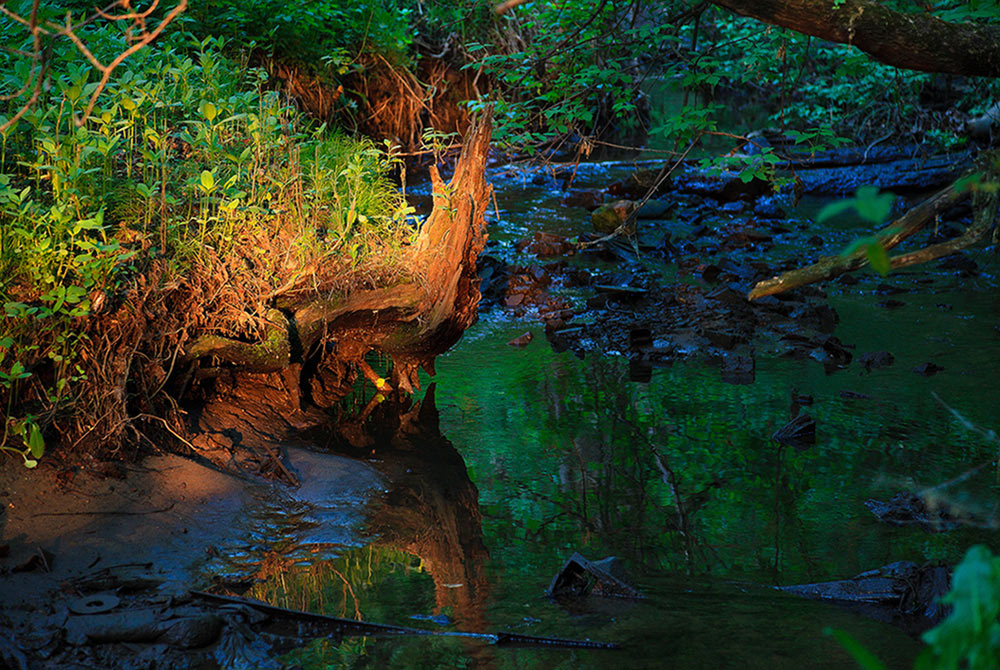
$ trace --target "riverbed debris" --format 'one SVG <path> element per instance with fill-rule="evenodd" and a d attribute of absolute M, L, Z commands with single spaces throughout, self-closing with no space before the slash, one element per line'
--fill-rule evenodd
<path fill-rule="evenodd" d="M 550 598 L 578 598 L 590 595 L 605 597 L 633 599 L 644 599 L 645 595 L 625 580 L 620 560 L 615 557 L 608 557 L 599 561 L 590 561 L 578 552 L 574 552 L 553 579 L 545 594 Z"/>
<path fill-rule="evenodd" d="M 871 618 L 895 624 L 912 631 L 925 630 L 944 618 L 947 609 L 939 600 L 949 590 L 951 570 L 948 566 L 932 563 L 920 566 L 910 561 L 899 561 L 872 570 L 866 571 L 847 579 L 816 583 L 782 586 L 776 587 L 778 590 L 812 599 L 833 601 L 847 606 Z"/>

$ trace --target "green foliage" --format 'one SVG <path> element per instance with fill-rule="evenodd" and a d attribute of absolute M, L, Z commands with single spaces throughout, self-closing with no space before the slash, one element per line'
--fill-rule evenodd
<path fill-rule="evenodd" d="M 41 453 L 41 427 L 76 403 L 87 376 L 79 356 L 94 344 L 84 335 L 94 302 L 124 293 L 152 263 L 164 263 L 176 275 L 212 274 L 214 265 L 230 265 L 227 274 L 236 282 L 241 271 L 271 291 L 312 259 L 325 256 L 345 259 L 354 267 L 377 252 L 391 264 L 393 254 L 412 233 L 407 206 L 385 176 L 395 161 L 368 141 L 354 141 L 323 128 L 313 128 L 266 86 L 267 73 L 246 68 L 222 55 L 226 40 L 175 32 L 120 65 L 87 123 L 77 128 L 73 120 L 97 82 L 69 42 L 54 42 L 48 72 L 56 84 L 5 137 L 0 162 L 0 303 L 5 308 L 0 351 L 0 396 L 9 409 L 1 444 L 35 462 Z M 12 96 L 0 110 L 9 117 L 28 95 L 19 95 L 25 62 L 10 51 L 0 54 L 0 94 Z M 125 37 L 114 26 L 88 29 L 88 45 L 104 61 L 125 48 Z M 19 25 L 0 23 L 0 38 L 9 45 L 25 39 Z M 219 325 L 222 329 L 241 322 L 238 313 Z M 24 442 L 24 447 L 9 447 L 11 438 Z M 33 404 L 29 413 L 22 405 L 30 397 Z M 269 246 L 280 245 L 280 253 L 268 253 Z"/>
<path fill-rule="evenodd" d="M 859 668 L 863 670 L 885 670 L 885 665 L 870 651 L 866 647 L 845 631 L 837 629 L 827 628 L 824 633 L 834 638 L 852 657 L 857 663 Z"/>
<path fill-rule="evenodd" d="M 984 546 L 978 545 L 970 548 L 953 573 L 951 589 L 941 602 L 952 606 L 952 612 L 938 626 L 922 635 L 928 647 L 917 660 L 916 670 L 956 670 L 961 667 L 970 670 L 994 670 L 1000 667 L 1000 559 Z"/>
<path fill-rule="evenodd" d="M 939 624 L 921 637 L 928 645 L 915 661 L 915 670 L 996 670 L 1000 665 L 1000 560 L 985 546 L 977 545 L 970 548 L 953 572 L 950 590 L 940 601 L 952 607 L 951 613 Z M 863 670 L 882 670 L 885 666 L 875 655 L 844 631 L 827 629 L 827 634 L 833 636 L 854 658 Z"/>
<path fill-rule="evenodd" d="M 816 221 L 821 223 L 852 209 L 862 219 L 871 225 L 880 225 L 887 219 L 891 212 L 895 196 L 890 193 L 880 193 L 877 187 L 866 185 L 858 188 L 853 198 L 830 203 L 821 210 Z M 855 240 L 843 250 L 842 256 L 847 257 L 856 253 L 859 249 L 863 249 L 872 268 L 882 276 L 886 276 L 891 270 L 891 265 L 887 250 L 877 236 L 865 236 Z"/>
<path fill-rule="evenodd" d="M 411 3 L 399 0 L 373 3 L 343 2 L 336 0 L 312 0 L 308 2 L 285 2 L 281 0 L 246 2 L 242 0 L 208 0 L 192 4 L 184 19 L 186 28 L 202 37 L 221 36 L 237 42 L 238 46 L 262 48 L 270 54 L 306 63 L 319 63 L 325 59 L 336 68 L 348 65 L 362 53 L 378 53 L 392 60 L 406 61 L 413 36 L 411 25 Z"/>

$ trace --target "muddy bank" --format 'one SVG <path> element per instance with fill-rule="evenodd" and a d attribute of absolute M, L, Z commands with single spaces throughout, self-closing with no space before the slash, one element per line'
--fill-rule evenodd
<path fill-rule="evenodd" d="M 12 468 L 4 468 L 0 485 L 6 504 L 2 531 L 4 556 L 0 560 L 0 617 L 8 634 L 0 636 L 0 653 L 16 669 L 24 659 L 37 668 L 67 668 L 80 663 L 111 667 L 147 667 L 155 658 L 159 668 L 285 667 L 276 657 L 317 637 L 416 633 L 343 620 L 304 619 L 291 613 L 260 611 L 197 595 L 198 590 L 288 603 L 302 595 L 287 587 L 306 575 L 341 574 L 329 562 L 363 545 L 420 559 L 421 571 L 433 580 L 436 606 L 423 616 L 452 618 L 468 630 L 483 631 L 488 626 L 482 610 L 488 591 L 483 565 L 486 558 L 477 493 L 455 448 L 440 433 L 432 388 L 418 404 L 406 399 L 381 403 L 375 411 L 352 414 L 299 433 L 297 442 L 271 442 L 297 486 L 229 474 L 202 462 L 174 455 L 153 456 L 137 464 L 108 464 L 88 470 L 62 470 L 46 464 L 29 477 Z M 483 645 L 499 642 L 488 636 Z"/>

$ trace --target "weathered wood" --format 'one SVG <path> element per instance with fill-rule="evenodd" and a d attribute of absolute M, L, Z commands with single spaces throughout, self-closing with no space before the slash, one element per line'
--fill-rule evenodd
<path fill-rule="evenodd" d="M 215 335 L 200 336 L 184 351 L 188 361 L 206 357 L 253 372 L 272 372 L 282 370 L 295 360 L 309 355 L 319 341 L 326 338 L 335 343 L 335 355 L 345 360 L 359 362 L 369 350 L 376 349 L 393 356 L 393 386 L 409 392 L 418 387 L 417 370 L 421 366 L 433 374 L 433 358 L 448 349 L 476 319 L 480 294 L 475 262 L 486 241 L 485 213 L 493 190 L 484 173 L 492 132 L 492 112 L 488 110 L 470 129 L 451 181 L 445 185 L 436 167 L 431 167 L 434 207 L 405 259 L 410 281 L 374 290 L 359 291 L 342 298 L 313 297 L 268 313 L 274 328 L 268 328 L 264 342 L 249 343 Z"/>
<path fill-rule="evenodd" d="M 815 263 L 757 283 L 747 296 L 750 300 L 783 292 L 819 281 L 827 280 L 862 267 L 868 263 L 865 249 L 860 249 L 851 254 L 823 257 Z M 971 191 L 966 179 L 962 178 L 910 210 L 904 215 L 884 228 L 877 236 L 879 243 L 887 250 L 894 247 L 920 230 L 940 214 L 967 198 Z"/>
<path fill-rule="evenodd" d="M 853 45 L 885 64 L 907 69 L 972 76 L 1000 77 L 1000 25 L 967 22 L 959 23 L 944 21 L 924 11 L 909 13 L 896 11 L 875 0 L 710 0 L 714 4 L 740 14 L 833 42 Z"/>

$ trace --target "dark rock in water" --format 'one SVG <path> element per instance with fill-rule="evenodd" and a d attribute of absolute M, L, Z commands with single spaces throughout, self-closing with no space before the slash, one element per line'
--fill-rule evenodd
<path fill-rule="evenodd" d="M 889 367 L 894 363 L 894 357 L 890 352 L 884 351 L 878 351 L 874 352 L 867 352 L 860 355 L 858 359 L 860 363 L 867 372 L 878 368 Z"/>
<path fill-rule="evenodd" d="M 916 525 L 929 532 L 943 532 L 953 530 L 968 522 L 960 512 L 945 501 L 930 497 L 923 497 L 911 492 L 896 493 L 888 502 L 870 499 L 863 504 L 882 522 L 897 526 Z"/>
<path fill-rule="evenodd" d="M 634 358 L 629 360 L 629 381 L 646 384 L 650 382 L 652 378 L 652 365 L 647 361 L 642 358 Z"/>
<path fill-rule="evenodd" d="M 760 218 L 769 219 L 780 219 L 786 216 L 785 208 L 788 204 L 788 198 L 776 195 L 763 195 L 756 202 L 753 209 L 753 213 Z"/>
<path fill-rule="evenodd" d="M 944 368 L 932 362 L 925 362 L 914 367 L 912 372 L 927 377 L 932 376 L 938 372 L 944 370 Z"/>
<path fill-rule="evenodd" d="M 533 338 L 533 333 L 530 331 L 528 331 L 523 334 L 515 338 L 508 342 L 508 346 L 512 346 L 517 348 L 521 348 L 527 345 L 531 342 Z"/>
<path fill-rule="evenodd" d="M 573 251 L 574 245 L 568 241 L 565 237 L 551 233 L 539 231 L 535 233 L 534 237 L 530 240 L 522 240 L 518 242 L 516 246 L 517 250 L 531 253 L 539 257 L 548 257 L 565 254 Z"/>
<path fill-rule="evenodd" d="M 566 194 L 562 200 L 562 205 L 569 207 L 580 207 L 592 211 L 600 206 L 603 202 L 603 196 L 599 191 L 593 190 L 573 190 Z"/>
<path fill-rule="evenodd" d="M 809 357 L 823 364 L 828 373 L 836 369 L 845 367 L 850 363 L 853 358 L 853 354 L 849 351 L 838 338 L 834 336 L 830 336 L 823 341 L 820 347 L 815 348 L 810 352 Z"/>
<path fill-rule="evenodd" d="M 892 295 L 910 292 L 909 288 L 900 287 L 884 283 L 880 283 L 875 289 L 875 293 L 881 295 Z"/>
<path fill-rule="evenodd" d="M 827 304 L 822 304 L 817 306 L 814 312 L 818 319 L 818 323 L 817 327 L 820 332 L 827 333 L 831 333 L 835 330 L 836 326 L 839 322 L 839 316 L 834 308 Z"/>
<path fill-rule="evenodd" d="M 813 235 L 807 240 L 807 244 L 814 247 L 822 247 L 825 242 L 824 238 L 818 235 Z"/>
<path fill-rule="evenodd" d="M 701 271 L 702 279 L 709 283 L 716 283 L 719 279 L 720 274 L 722 273 L 722 269 L 718 265 L 712 264 L 707 264 Z"/>
<path fill-rule="evenodd" d="M 596 562 L 592 562 L 575 552 L 567 561 L 552 581 L 546 592 L 548 598 L 577 598 L 589 595 L 635 599 L 644 599 L 644 595 L 624 579 L 621 561 L 613 556 Z"/>
<path fill-rule="evenodd" d="M 739 344 L 745 341 L 746 338 L 736 332 L 728 330 L 705 329 L 700 332 L 713 346 L 729 351 Z"/>
<path fill-rule="evenodd" d="M 871 399 L 871 396 L 866 394 L 848 390 L 841 390 L 838 395 L 843 398 L 850 399 L 862 399 L 864 400 Z"/>
<path fill-rule="evenodd" d="M 638 327 L 630 330 L 629 335 L 630 348 L 634 350 L 640 350 L 652 346 L 653 342 L 652 331 L 648 328 Z"/>
<path fill-rule="evenodd" d="M 745 385 L 752 384 L 755 379 L 755 359 L 753 355 L 731 353 L 727 352 L 723 359 L 721 371 L 721 377 L 724 382 L 736 385 Z"/>
<path fill-rule="evenodd" d="M 979 275 L 978 264 L 966 255 L 962 253 L 958 253 L 947 257 L 940 262 L 937 266 L 939 269 L 959 272 L 962 276 L 972 276 Z"/>
<path fill-rule="evenodd" d="M 650 199 L 641 206 L 636 214 L 639 219 L 658 219 L 666 217 L 675 204 L 673 201 Z"/>
<path fill-rule="evenodd" d="M 636 203 L 632 201 L 623 199 L 602 205 L 595 209 L 591 214 L 591 219 L 594 230 L 599 233 L 606 234 L 611 234 L 621 226 L 635 209 Z"/>
<path fill-rule="evenodd" d="M 905 302 L 893 299 L 889 299 L 878 303 L 878 306 L 887 309 L 896 309 L 905 306 L 906 304 Z"/>
<path fill-rule="evenodd" d="M 815 445 L 816 441 L 816 423 L 815 419 L 805 414 L 800 414 L 771 435 L 772 439 L 783 445 L 795 447 L 800 449 Z"/>
<path fill-rule="evenodd" d="M 730 287 L 725 286 L 717 289 L 707 294 L 706 297 L 717 301 L 730 308 L 748 308 L 749 305 L 745 294 Z"/>

